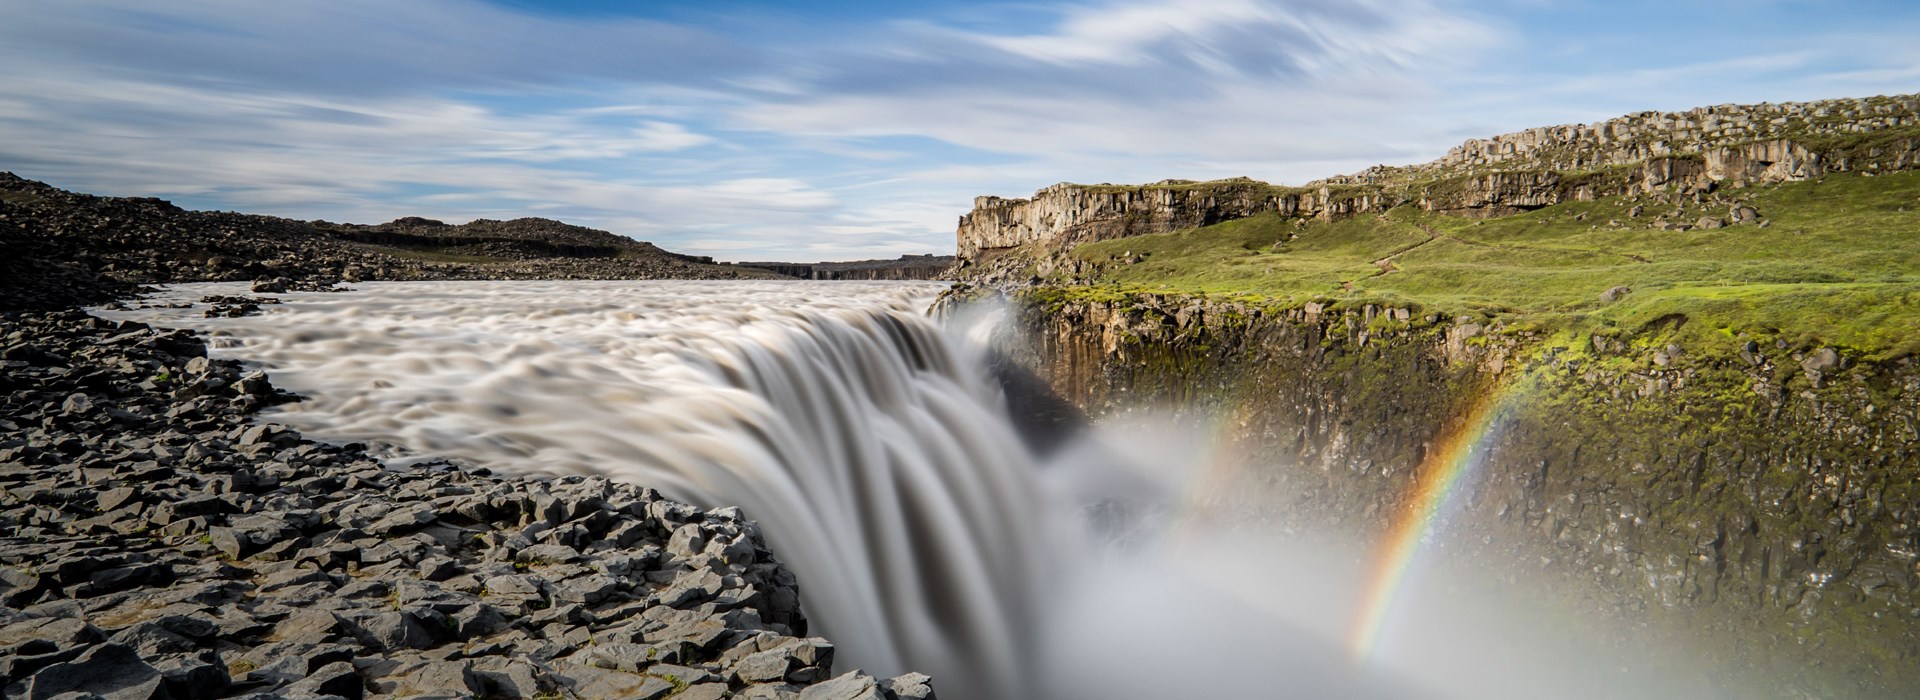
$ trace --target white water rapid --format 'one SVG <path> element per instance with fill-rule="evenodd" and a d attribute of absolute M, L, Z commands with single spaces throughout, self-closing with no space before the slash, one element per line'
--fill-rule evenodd
<path fill-rule="evenodd" d="M 207 331 L 216 355 L 261 363 L 277 385 L 306 397 L 266 416 L 320 439 L 393 445 L 414 458 L 449 457 L 508 473 L 598 474 L 638 483 L 705 507 L 738 506 L 757 522 L 781 560 L 798 575 L 811 630 L 838 645 L 839 671 L 929 672 L 946 700 L 1003 698 L 1320 697 L 1608 697 L 1622 690 L 1612 675 L 1559 670 L 1533 639 L 1442 602 L 1443 613 L 1404 624 L 1402 647 L 1434 651 L 1383 660 L 1363 673 L 1340 650 L 1341 629 L 1351 608 L 1358 549 L 1292 549 L 1260 537 L 1209 533 L 1193 523 L 1129 551 L 1102 550 L 1080 524 L 1086 498 L 1117 493 L 1137 501 L 1174 501 L 1193 453 L 1167 429 L 1150 425 L 1063 450 L 1043 464 L 1019 437 L 981 350 L 959 331 L 942 329 L 923 313 L 940 285 L 919 283 L 627 282 L 366 283 L 351 293 L 294 293 L 256 317 L 203 319 L 198 308 L 151 308 L 102 314 Z M 238 285 L 181 285 L 147 303 L 190 302 L 208 294 L 245 293 Z M 1114 446 L 1150 468 L 1146 473 L 1116 471 Z"/>

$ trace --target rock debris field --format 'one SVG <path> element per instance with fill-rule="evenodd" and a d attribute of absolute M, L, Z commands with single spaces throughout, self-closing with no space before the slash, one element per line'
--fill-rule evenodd
<path fill-rule="evenodd" d="M 204 343 L 190 333 L 108 321 L 76 311 L 0 315 L 0 383 L 5 403 L 0 422 L 0 690 L 8 700 L 247 698 L 797 698 L 805 700 L 902 700 L 935 697 L 928 677 L 916 673 L 883 680 L 855 671 L 835 676 L 833 644 L 807 634 L 795 579 L 767 549 L 754 523 L 732 507 L 703 511 L 640 486 L 593 478 L 511 478 L 440 461 L 400 469 L 383 465 L 360 445 L 322 445 L 252 416 L 263 407 L 294 399 L 235 362 L 207 359 Z"/>

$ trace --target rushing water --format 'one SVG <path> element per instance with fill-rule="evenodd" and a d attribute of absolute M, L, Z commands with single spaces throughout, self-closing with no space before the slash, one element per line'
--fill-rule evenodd
<path fill-rule="evenodd" d="M 1453 598 L 1402 631 L 1403 648 L 1419 650 L 1357 669 L 1341 651 L 1339 631 L 1354 600 L 1353 550 L 1304 549 L 1262 536 L 1209 532 L 1201 519 L 1169 517 L 1124 548 L 1102 545 L 1082 524 L 1083 507 L 1096 498 L 1178 504 L 1183 464 L 1205 449 L 1161 425 L 1131 426 L 1039 459 L 1021 440 L 981 351 L 962 328 L 942 329 L 923 313 L 940 286 L 920 283 L 439 282 L 367 284 L 348 294 L 294 293 L 259 317 L 206 319 L 195 309 L 153 308 L 117 314 L 209 332 L 217 355 L 263 363 L 278 385 L 306 396 L 270 416 L 319 439 L 393 445 L 413 457 L 450 457 L 509 473 L 605 475 L 651 486 L 693 504 L 743 507 L 800 580 L 807 615 L 840 649 L 840 666 L 889 675 L 913 669 L 931 673 L 946 698 L 1283 697 L 1564 697 L 1630 695 L 1606 675 L 1597 685 L 1586 667 L 1558 668 L 1534 644 Z M 160 303 L 243 291 L 233 285 L 182 285 L 150 301 Z"/>

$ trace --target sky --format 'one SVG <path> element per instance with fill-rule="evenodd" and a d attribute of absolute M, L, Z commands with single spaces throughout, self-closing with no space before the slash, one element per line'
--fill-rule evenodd
<path fill-rule="evenodd" d="M 1642 110 L 1920 92 L 1920 3 L 1771 0 L 1173 0 L 796 2 L 555 0 L 0 0 L 0 169 L 73 190 L 117 196 L 158 196 L 187 207 L 372 224 L 414 214 L 454 222 L 542 215 L 724 260 L 843 260 L 953 251 L 955 223 L 976 195 L 1025 196 L 1054 182 L 1121 183 L 1246 176 L 1289 185 L 1378 165 L 1426 162 L 1465 140 L 1537 126 L 1591 122 Z"/>

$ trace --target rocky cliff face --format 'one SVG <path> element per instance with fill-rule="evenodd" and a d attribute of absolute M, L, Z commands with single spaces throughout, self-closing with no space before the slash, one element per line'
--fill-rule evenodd
<path fill-rule="evenodd" d="M 1265 211 L 1297 211 L 1303 206 L 1312 207 L 1309 191 L 1275 187 L 1248 178 L 1207 182 L 1169 181 L 1138 187 L 1061 183 L 1039 190 L 1032 199 L 1011 199 L 987 196 L 976 198 L 973 211 L 961 218 L 959 229 L 959 258 L 969 258 L 1030 243 L 1057 246 L 1206 225 Z"/>
<path fill-rule="evenodd" d="M 1027 199 L 980 197 L 958 223 L 957 246 L 963 277 L 977 276 L 980 264 L 1011 253 L 1036 260 L 1085 242 L 1196 227 L 1274 210 L 1289 216 L 1332 218 L 1385 210 L 1402 205 L 1471 216 L 1497 216 L 1572 200 L 1671 189 L 1686 193 L 1819 177 L 1829 172 L 1883 172 L 1920 167 L 1920 95 L 1798 103 L 1718 106 L 1673 113 L 1646 112 L 1588 125 L 1546 127 L 1466 142 L 1431 164 L 1403 167 L 1382 166 L 1297 187 L 1276 186 L 1244 178 L 1208 182 L 1170 181 L 1138 186 L 1056 184 Z"/>
<path fill-rule="evenodd" d="M 1832 350 L 1750 345 L 1733 361 L 1695 360 L 1677 344 L 1639 352 L 1603 338 L 1574 349 L 1478 318 L 1438 319 L 1407 308 L 1285 308 L 1147 295 L 1112 301 L 1076 301 L 1037 290 L 1024 298 L 1024 331 L 1007 349 L 1095 417 L 1157 404 L 1222 422 L 1240 481 L 1222 488 L 1259 519 L 1297 520 L 1355 532 L 1380 532 L 1409 501 L 1416 481 L 1467 408 L 1491 392 L 1506 397 L 1497 429 L 1485 435 L 1486 462 L 1472 475 L 1445 546 L 1483 562 L 1489 577 L 1539 579 L 1583 602 L 1592 616 L 1629 620 L 1656 635 L 1694 645 L 1708 655 L 1706 672 L 1732 678 L 1820 664 L 1779 690 L 1783 696 L 1890 697 L 1920 687 L 1913 659 L 1920 651 L 1920 485 L 1920 369 L 1911 358 L 1880 364 L 1854 361 Z"/>

